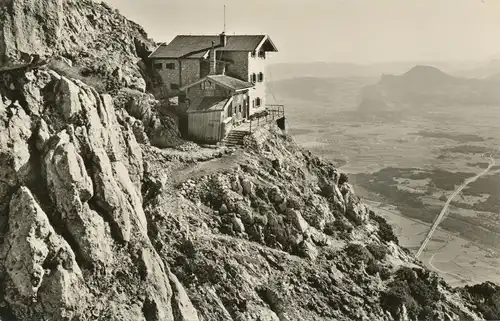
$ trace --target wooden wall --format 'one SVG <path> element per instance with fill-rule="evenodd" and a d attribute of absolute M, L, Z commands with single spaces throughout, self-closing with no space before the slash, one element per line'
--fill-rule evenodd
<path fill-rule="evenodd" d="M 214 111 L 210 112 L 203 112 L 189 113 L 188 118 L 188 129 L 190 138 L 196 141 L 207 142 L 216 142 L 220 141 L 224 138 L 222 131 L 222 117 L 223 111 Z"/>

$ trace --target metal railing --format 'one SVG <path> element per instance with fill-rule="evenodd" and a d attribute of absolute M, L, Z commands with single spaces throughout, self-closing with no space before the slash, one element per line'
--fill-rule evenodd
<path fill-rule="evenodd" d="M 262 125 L 265 125 L 272 121 L 273 122 L 283 117 L 284 117 L 284 105 L 266 105 L 266 109 L 260 113 L 252 115 L 249 119 L 249 132 L 251 133 Z"/>

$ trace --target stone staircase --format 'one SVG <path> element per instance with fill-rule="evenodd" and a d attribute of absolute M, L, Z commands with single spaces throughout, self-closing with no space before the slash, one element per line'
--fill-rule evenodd
<path fill-rule="evenodd" d="M 222 141 L 225 146 L 239 146 L 243 145 L 243 141 L 244 137 L 248 135 L 249 133 L 248 131 L 242 130 L 231 130 L 229 133 Z"/>

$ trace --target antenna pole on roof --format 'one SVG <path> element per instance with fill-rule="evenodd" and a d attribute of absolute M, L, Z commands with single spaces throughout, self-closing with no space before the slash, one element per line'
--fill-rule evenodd
<path fill-rule="evenodd" d="M 224 28 L 223 30 L 225 34 L 226 31 L 226 5 L 224 5 Z"/>

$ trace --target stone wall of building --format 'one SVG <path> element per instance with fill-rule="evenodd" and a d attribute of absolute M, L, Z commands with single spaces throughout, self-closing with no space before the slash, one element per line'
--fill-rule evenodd
<path fill-rule="evenodd" d="M 192 83 L 200 79 L 200 61 L 196 59 L 186 59 L 182 60 L 168 59 L 155 59 L 152 63 L 152 67 L 158 77 L 154 84 L 155 92 L 161 92 L 163 96 L 174 96 L 178 94 L 181 87 Z"/>

